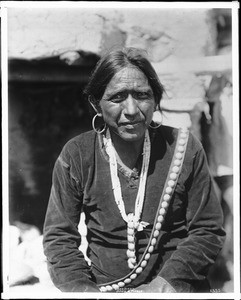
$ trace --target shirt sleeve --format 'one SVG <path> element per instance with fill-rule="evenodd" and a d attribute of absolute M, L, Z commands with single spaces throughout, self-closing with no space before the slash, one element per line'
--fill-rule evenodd
<path fill-rule="evenodd" d="M 76 159 L 80 154 L 73 150 L 77 147 L 73 143 L 63 149 L 55 164 L 53 172 L 52 185 L 49 202 L 46 214 L 44 226 L 44 237 L 43 242 L 44 248 L 44 252 L 47 258 L 48 269 L 52 280 L 56 287 L 63 292 L 98 292 L 99 290 L 92 277 L 89 266 L 85 260 L 83 253 L 78 249 L 81 241 L 81 237 L 78 231 L 78 227 L 82 205 L 83 194 L 81 186 L 81 178 L 80 174 L 81 158 Z"/>
<path fill-rule="evenodd" d="M 214 186 L 209 171 L 205 153 L 200 143 L 199 149 L 194 156 L 192 171 L 186 183 L 188 205 L 186 218 L 187 224 L 188 236 L 178 244 L 177 248 L 165 263 L 159 275 L 169 282 L 177 292 L 196 292 L 206 277 L 210 266 L 214 263 L 217 256 L 221 249 L 225 239 L 225 233 L 222 227 L 223 221 L 223 216 L 220 202 L 218 199 L 214 190 Z"/>

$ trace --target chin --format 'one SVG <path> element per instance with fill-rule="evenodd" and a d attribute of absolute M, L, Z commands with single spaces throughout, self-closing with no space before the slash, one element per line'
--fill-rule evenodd
<path fill-rule="evenodd" d="M 121 137 L 124 141 L 129 142 L 135 142 L 143 139 L 145 135 L 145 131 L 141 132 L 132 132 L 134 133 L 126 132 L 118 132 L 119 137 Z"/>
<path fill-rule="evenodd" d="M 110 131 L 117 136 L 122 140 L 126 142 L 134 142 L 141 141 L 143 140 L 145 135 L 146 127 L 144 124 L 141 123 L 136 125 L 135 124 L 134 128 L 127 128 L 126 126 L 122 126 L 118 127 L 119 126 L 113 127 L 109 127 Z"/>

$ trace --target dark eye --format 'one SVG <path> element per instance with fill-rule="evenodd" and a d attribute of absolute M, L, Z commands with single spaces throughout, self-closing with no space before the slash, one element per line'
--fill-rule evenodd
<path fill-rule="evenodd" d="M 125 100 L 127 96 L 127 93 L 122 92 L 120 93 L 115 94 L 113 97 L 111 97 L 110 101 L 117 103 Z"/>
<path fill-rule="evenodd" d="M 135 91 L 133 96 L 134 98 L 142 100 L 142 99 L 146 99 L 150 98 L 150 96 L 148 92 Z"/>

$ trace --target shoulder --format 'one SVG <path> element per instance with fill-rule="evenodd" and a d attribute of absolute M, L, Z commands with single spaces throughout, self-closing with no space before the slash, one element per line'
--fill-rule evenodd
<path fill-rule="evenodd" d="M 96 137 L 96 133 L 92 130 L 93 131 L 88 131 L 80 134 L 72 138 L 68 141 L 66 143 L 63 147 L 61 153 L 61 155 L 69 157 L 74 157 L 77 155 L 84 154 L 82 155 L 87 154 L 91 152 L 94 148 L 95 141 Z"/>
<path fill-rule="evenodd" d="M 204 167 L 207 163 L 206 153 L 205 152 L 201 142 L 192 132 L 188 131 L 188 137 L 184 159 L 183 166 L 183 176 L 187 176 L 193 172 L 193 170 L 196 170 Z M 172 150 L 174 153 L 177 143 L 179 144 L 178 139 L 178 134 L 180 129 L 169 127 L 163 126 L 162 130 L 165 134 Z"/>
<path fill-rule="evenodd" d="M 177 141 L 178 135 L 181 128 L 176 128 L 168 126 L 163 125 L 158 128 L 159 133 L 166 141 L 170 146 L 175 146 Z M 189 129 L 188 131 L 189 135 L 188 136 L 187 151 L 191 153 L 200 152 L 198 151 L 203 151 L 203 147 L 201 142 Z"/>
<path fill-rule="evenodd" d="M 161 126 L 156 130 L 158 130 L 160 135 L 166 140 L 169 145 L 174 144 L 177 139 L 178 133 L 178 129 L 173 127 L 163 125 Z"/>

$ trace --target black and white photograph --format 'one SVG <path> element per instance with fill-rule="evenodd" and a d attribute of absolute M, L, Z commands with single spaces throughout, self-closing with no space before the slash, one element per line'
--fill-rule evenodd
<path fill-rule="evenodd" d="M 240 300 L 240 221 L 239 160 L 238 25 L 239 2 L 138 2 L 45 1 L 1 1 L 2 172 L 2 288 L 2 299 L 168 299 L 227 299 Z"/>

